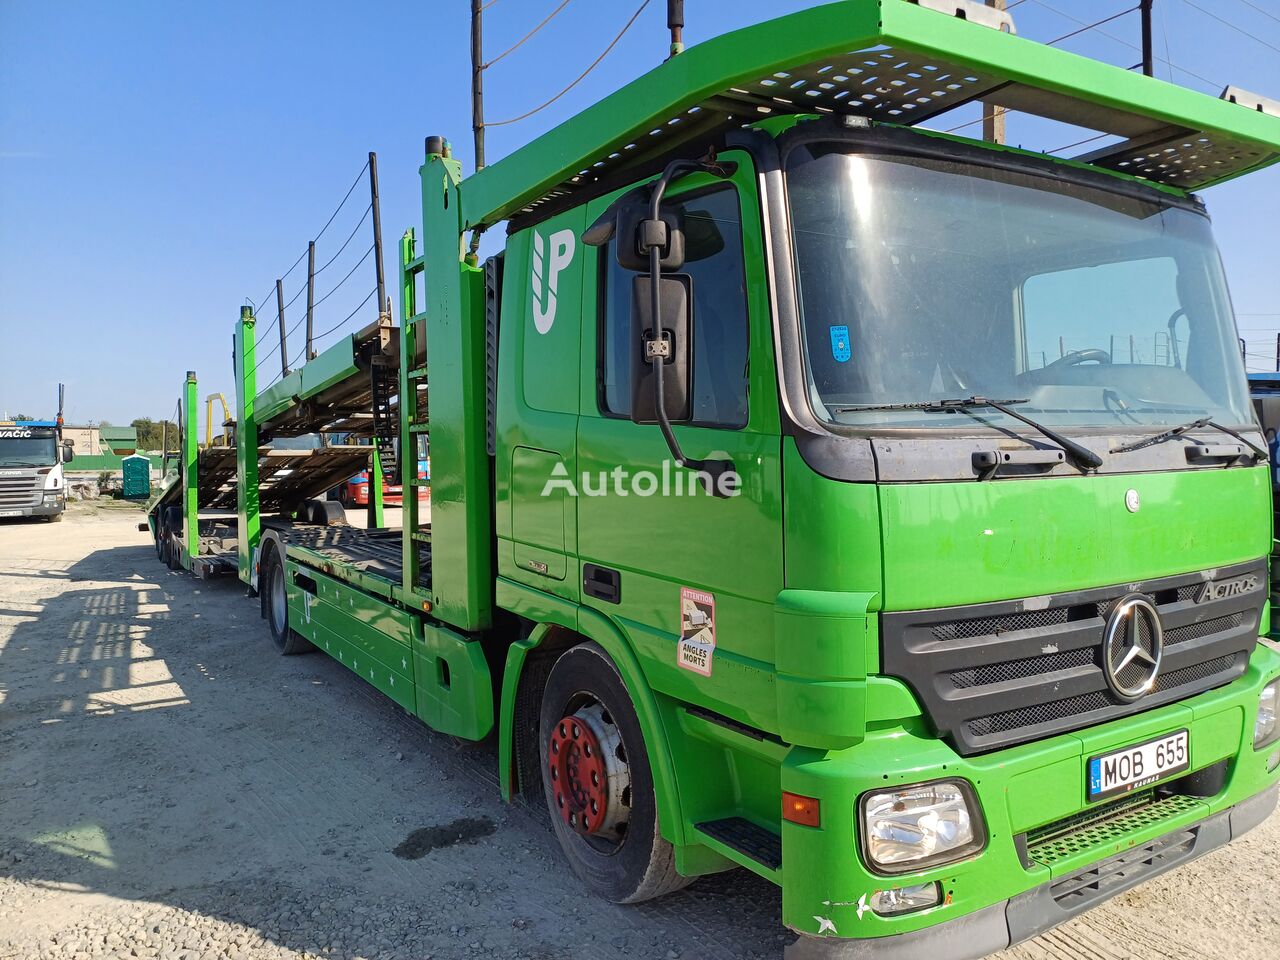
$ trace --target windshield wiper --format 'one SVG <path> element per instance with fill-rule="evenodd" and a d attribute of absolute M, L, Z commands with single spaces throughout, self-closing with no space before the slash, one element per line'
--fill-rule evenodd
<path fill-rule="evenodd" d="M 1178 438 L 1193 430 L 1211 428 L 1237 439 L 1252 450 L 1257 460 L 1270 460 L 1270 454 L 1236 431 L 1217 423 L 1210 417 L 1203 417 L 1151 437 L 1116 448 L 1112 453 L 1129 453 Z"/>
<path fill-rule="evenodd" d="M 1030 426 L 1061 447 L 1079 469 L 1097 469 L 1104 462 L 1097 453 L 1012 409 L 1013 405 L 1029 403 L 1027 399 L 994 400 L 984 397 L 975 396 L 962 399 L 948 399 L 915 403 L 872 405 L 851 405 L 832 407 L 833 411 L 839 413 L 878 411 L 914 410 L 928 413 L 943 412 L 964 412 L 977 408 L 991 408 Z"/>

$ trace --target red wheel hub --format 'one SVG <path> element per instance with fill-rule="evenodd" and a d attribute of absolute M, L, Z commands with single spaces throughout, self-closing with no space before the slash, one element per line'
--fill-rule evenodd
<path fill-rule="evenodd" d="M 561 817 L 572 828 L 585 835 L 596 834 L 605 822 L 608 804 L 608 778 L 599 740 L 594 732 L 580 717 L 570 715 L 564 718 L 553 729 L 548 749 L 548 761 L 552 787 Z"/>

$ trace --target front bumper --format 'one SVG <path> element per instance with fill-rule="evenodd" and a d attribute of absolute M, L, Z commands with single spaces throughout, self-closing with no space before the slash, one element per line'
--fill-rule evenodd
<path fill-rule="evenodd" d="M 65 499 L 60 498 L 52 501 L 46 501 L 33 505 L 18 508 L 14 507 L 0 508 L 0 518 L 17 518 L 54 516 L 64 512 L 66 504 Z"/>
<path fill-rule="evenodd" d="M 908 717 L 899 725 L 872 727 L 863 742 L 837 751 L 793 748 L 784 763 L 781 789 L 821 800 L 821 828 L 782 823 L 783 921 L 802 937 L 787 957 L 927 956 L 947 960 L 981 956 L 1037 934 L 1135 884 L 1225 843 L 1261 820 L 1274 808 L 1280 771 L 1266 769 L 1280 745 L 1254 750 L 1252 736 L 1259 694 L 1280 672 L 1280 653 L 1264 643 L 1257 645 L 1244 675 L 1230 684 L 1188 699 L 1114 721 L 980 756 L 960 757 L 922 723 Z M 975 791 L 989 837 L 984 850 L 964 861 L 892 878 L 872 874 L 861 860 L 856 822 L 859 797 L 873 788 L 943 779 L 966 779 Z M 1068 842 L 1037 845 L 1039 837 L 1107 804 L 1087 803 L 1087 759 L 1181 729 L 1189 730 L 1192 762 L 1186 778 L 1200 778 L 1172 803 L 1156 803 L 1151 810 L 1065 829 Z M 936 907 L 895 916 L 878 916 L 868 906 L 877 890 L 938 882 L 944 901 Z M 1112 868 L 1125 874 L 1098 882 L 1096 895 L 1084 888 Z M 1063 883 L 1077 886 L 1064 900 Z M 868 715 L 889 715 L 868 704 Z"/>
<path fill-rule="evenodd" d="M 1265 821 L 1276 808 L 1280 787 L 1274 786 L 1185 830 L 1176 831 L 1149 843 L 980 910 L 972 914 L 909 933 L 870 940 L 844 940 L 803 936 L 785 950 L 786 960 L 919 960 L 922 956 L 954 960 L 976 960 L 1039 935 L 1121 893 L 1229 843 Z"/>

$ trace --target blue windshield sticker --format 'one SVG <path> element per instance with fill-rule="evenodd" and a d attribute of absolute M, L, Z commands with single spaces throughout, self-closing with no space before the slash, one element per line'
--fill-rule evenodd
<path fill-rule="evenodd" d="M 851 348 L 849 340 L 849 327 L 844 325 L 830 327 L 832 351 L 833 358 L 838 362 L 848 362 L 851 358 Z"/>

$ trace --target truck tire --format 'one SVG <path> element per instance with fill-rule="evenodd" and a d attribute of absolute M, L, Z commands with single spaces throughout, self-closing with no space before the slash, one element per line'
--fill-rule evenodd
<path fill-rule="evenodd" d="M 294 655 L 308 652 L 316 649 L 310 642 L 288 626 L 288 616 L 285 566 L 279 550 L 272 550 L 268 556 L 264 592 L 266 616 L 273 641 L 281 655 Z"/>
<path fill-rule="evenodd" d="M 566 651 L 553 665 L 541 700 L 539 744 L 544 792 L 555 833 L 574 872 L 594 894 L 615 903 L 636 903 L 665 895 L 690 882 L 676 872 L 673 846 L 660 835 L 652 775 L 637 715 L 617 668 L 598 644 L 584 643 Z"/>
<path fill-rule="evenodd" d="M 61 522 L 63 518 L 63 514 L 60 510 L 60 512 L 48 516 L 47 521 L 53 523 Z"/>

